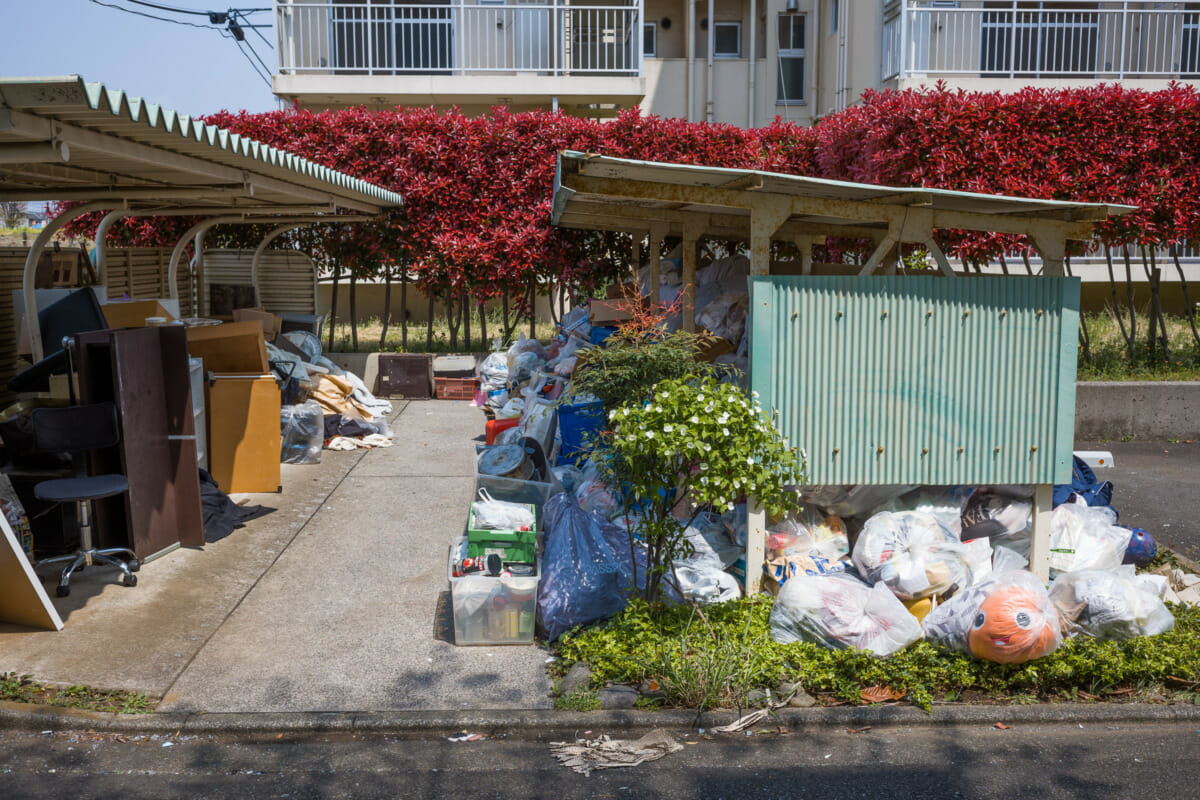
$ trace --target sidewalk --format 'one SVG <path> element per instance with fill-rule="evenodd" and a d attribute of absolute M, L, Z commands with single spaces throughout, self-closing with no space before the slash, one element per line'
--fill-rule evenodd
<path fill-rule="evenodd" d="M 72 580 L 72 596 L 53 599 L 66 625 L 58 634 L 0 624 L 0 670 L 32 675 L 39 680 L 139 691 L 162 699 L 162 711 L 244 712 L 533 709 L 552 707 L 544 651 L 536 647 L 454 647 L 445 560 L 451 538 L 463 529 L 473 487 L 471 453 L 482 428 L 482 415 L 466 402 L 429 401 L 403 404 L 391 424 L 397 436 L 392 448 L 353 452 L 324 452 L 320 466 L 283 466 L 283 494 L 251 495 L 251 501 L 279 509 L 201 550 L 179 549 L 142 567 L 137 588 L 125 588 L 88 570 Z"/>

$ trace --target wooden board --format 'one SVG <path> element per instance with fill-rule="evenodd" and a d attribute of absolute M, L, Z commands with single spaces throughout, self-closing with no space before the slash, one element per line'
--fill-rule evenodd
<path fill-rule="evenodd" d="M 221 490 L 227 493 L 244 492 L 276 492 L 281 485 L 280 450 L 280 393 L 273 376 L 217 376 L 206 383 L 208 440 L 210 472 Z"/>
<path fill-rule="evenodd" d="M 0 610 L 0 622 L 16 624 L 58 631 L 62 629 L 63 623 L 18 542 L 6 518 L 0 513 Z"/>
<path fill-rule="evenodd" d="M 262 374 L 269 370 L 262 325 L 257 322 L 232 322 L 219 325 L 192 327 L 187 328 L 188 349 L 191 356 L 203 359 L 206 371 L 220 373 Z"/>
<path fill-rule="evenodd" d="M 197 463 L 196 417 L 191 396 L 191 379 L 188 357 L 186 331 L 177 325 L 159 329 L 162 357 L 162 371 L 164 384 L 170 471 L 168 482 L 173 491 L 174 515 L 179 542 L 185 546 L 201 547 L 205 544 L 199 478 Z"/>

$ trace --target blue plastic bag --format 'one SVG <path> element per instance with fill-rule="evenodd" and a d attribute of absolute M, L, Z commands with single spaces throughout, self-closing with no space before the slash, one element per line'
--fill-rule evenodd
<path fill-rule="evenodd" d="M 614 548 L 616 537 L 602 528 L 602 518 L 585 513 L 571 494 L 564 492 L 551 497 L 544 506 L 546 532 L 541 577 L 538 588 L 538 632 L 547 641 L 552 641 L 571 628 L 616 614 L 626 606 L 630 588 L 632 571 L 628 549 Z"/>

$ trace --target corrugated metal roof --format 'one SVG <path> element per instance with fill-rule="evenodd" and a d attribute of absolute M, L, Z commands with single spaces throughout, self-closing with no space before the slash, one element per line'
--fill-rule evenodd
<path fill-rule="evenodd" d="M 7 196 L 21 191 L 62 192 L 68 199 L 81 199 L 99 193 L 109 196 L 140 192 L 139 197 L 150 197 L 155 190 L 196 188 L 198 195 L 185 198 L 190 205 L 204 200 L 206 190 L 214 190 L 212 204 L 228 207 L 233 196 L 241 206 L 313 202 L 323 197 L 340 206 L 369 212 L 403 204 L 402 195 L 282 150 L 95 83 L 85 83 L 80 76 L 0 79 L 0 188 Z M 60 148 L 67 144 L 69 157 L 19 161 L 31 145 Z M 247 186 L 244 192 L 237 191 L 239 181 Z M 14 155 L 3 157 L 5 147 Z M 226 201 L 217 203 L 218 194 Z"/>
<path fill-rule="evenodd" d="M 559 152 L 551 222 L 564 227 L 625 230 L 643 229 L 648 219 L 677 223 L 680 214 L 705 214 L 713 217 L 707 230 L 715 234 L 748 235 L 750 220 L 749 206 L 763 197 L 825 201 L 828 211 L 796 214 L 791 221 L 817 227 L 829 227 L 835 235 L 837 226 L 886 229 L 886 222 L 846 216 L 840 203 L 876 203 L 881 208 L 900 206 L 932 211 L 1071 222 L 1092 222 L 1133 211 L 1135 206 L 1033 199 L 925 188 L 879 186 L 746 169 L 737 169 L 625 159 L 571 151 Z M 719 190 L 719 202 L 714 202 L 713 193 L 702 190 Z"/>

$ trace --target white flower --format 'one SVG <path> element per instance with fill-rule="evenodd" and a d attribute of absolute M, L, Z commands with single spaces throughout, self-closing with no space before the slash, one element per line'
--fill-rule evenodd
<path fill-rule="evenodd" d="M 615 410 L 611 410 L 608 417 L 610 421 L 615 419 L 617 415 L 617 411 Z"/>
<path fill-rule="evenodd" d="M 760 397 L 759 393 L 756 391 L 751 391 L 751 396 L 756 399 Z"/>
<path fill-rule="evenodd" d="M 703 462 L 701 463 L 700 463 L 699 467 L 701 471 L 707 471 L 709 467 L 707 463 Z"/>
<path fill-rule="evenodd" d="M 709 483 L 709 479 L 705 476 L 702 476 L 700 480 L 702 485 L 706 485 Z"/>
<path fill-rule="evenodd" d="M 710 444 L 706 442 L 705 444 L 704 442 L 704 450 L 707 452 L 711 452 L 712 448 Z"/>
<path fill-rule="evenodd" d="M 653 439 L 654 437 L 654 432 L 652 431 L 647 431 L 646 430 L 645 435 L 647 439 Z"/>
<path fill-rule="evenodd" d="M 711 404 L 710 404 L 705 407 L 706 414 L 707 413 L 712 413 L 713 409 L 713 408 Z"/>
<path fill-rule="evenodd" d="M 694 415 L 690 418 L 689 422 L 693 424 L 699 424 L 700 420 L 699 420 L 698 416 Z"/>
<path fill-rule="evenodd" d="M 722 428 L 722 431 L 723 435 L 728 436 L 730 435 L 729 429 L 727 428 Z"/>
<path fill-rule="evenodd" d="M 666 424 L 663 428 L 663 432 L 666 433 L 671 433 L 673 430 L 673 426 L 670 424 Z"/>
<path fill-rule="evenodd" d="M 746 459 L 746 463 L 750 466 L 754 466 L 754 462 L 751 457 L 747 457 Z"/>
<path fill-rule="evenodd" d="M 663 409 L 662 408 L 660 404 L 653 409 L 656 413 L 661 413 Z"/>
<path fill-rule="evenodd" d="M 681 435 L 686 434 L 686 430 L 681 424 L 678 428 L 678 433 Z"/>

